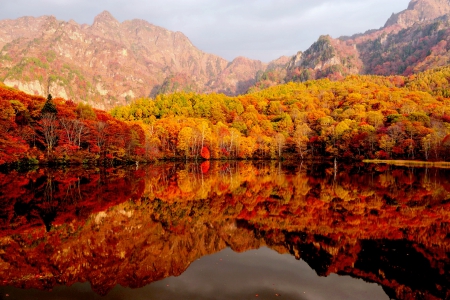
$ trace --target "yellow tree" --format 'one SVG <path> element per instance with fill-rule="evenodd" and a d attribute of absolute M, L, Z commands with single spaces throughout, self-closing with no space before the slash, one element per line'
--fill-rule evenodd
<path fill-rule="evenodd" d="M 250 158 L 252 157 L 255 149 L 256 143 L 256 139 L 252 137 L 244 137 L 240 139 L 239 156 L 241 158 L 246 158 L 244 159 Z"/>
<path fill-rule="evenodd" d="M 381 149 L 383 149 L 390 157 L 392 149 L 395 145 L 396 143 L 389 135 L 383 134 L 380 139 L 379 141 L 379 145 Z"/>
<path fill-rule="evenodd" d="M 294 133 L 293 138 L 294 141 L 301 157 L 303 159 L 307 151 L 308 141 L 309 143 L 309 137 L 308 137 L 312 131 L 306 123 L 301 123 L 303 124 L 298 125 Z"/>
<path fill-rule="evenodd" d="M 282 155 L 283 149 L 285 145 L 286 141 L 286 137 L 281 133 L 277 133 L 274 138 L 277 151 L 278 155 L 278 157 L 281 157 Z"/>
<path fill-rule="evenodd" d="M 192 146 L 193 133 L 193 129 L 190 127 L 184 127 L 179 131 L 178 138 L 177 149 L 184 152 L 186 154 L 185 155 L 186 160 L 189 156 L 190 151 Z"/>
<path fill-rule="evenodd" d="M 211 129 L 208 124 L 205 120 L 201 120 L 200 122 L 201 123 L 197 125 L 197 129 L 199 130 L 201 137 L 201 147 L 202 149 L 205 145 L 205 142 L 209 141 L 211 137 L 211 133 L 212 133 Z"/>

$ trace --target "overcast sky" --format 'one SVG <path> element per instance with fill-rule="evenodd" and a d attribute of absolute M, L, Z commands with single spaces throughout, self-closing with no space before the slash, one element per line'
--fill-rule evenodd
<path fill-rule="evenodd" d="M 53 15 L 58 19 L 67 21 L 72 19 L 80 23 L 92 24 L 94 17 L 104 10 L 108 11 L 118 20 L 143 19 L 153 24 L 175 31 L 181 31 L 201 50 L 219 55 L 229 60 L 241 55 L 266 62 L 284 55 L 292 55 L 301 50 L 305 50 L 324 33 L 336 37 L 363 32 L 382 27 L 391 14 L 406 9 L 410 0 L 31 0 L 0 0 L 0 19 L 13 19 L 23 16 L 32 16 Z"/>

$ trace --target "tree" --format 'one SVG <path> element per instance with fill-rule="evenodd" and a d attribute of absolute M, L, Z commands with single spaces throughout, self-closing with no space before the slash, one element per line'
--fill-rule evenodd
<path fill-rule="evenodd" d="M 56 115 L 58 112 L 56 106 L 53 101 L 52 95 L 50 94 L 48 94 L 47 100 L 44 105 L 41 111 L 42 116 L 43 115 L 49 113 L 47 114 L 52 114 Z"/>
<path fill-rule="evenodd" d="M 236 157 L 238 152 L 239 152 L 239 148 L 241 136 L 241 134 L 238 129 L 232 128 L 230 129 L 229 140 L 229 146 L 228 151 L 232 156 Z"/>
<path fill-rule="evenodd" d="M 211 156 L 210 153 L 209 149 L 205 146 L 203 146 L 201 150 L 201 154 L 200 152 L 201 157 L 207 160 L 209 160 Z"/>
<path fill-rule="evenodd" d="M 159 155 L 159 148 L 161 144 L 161 142 L 157 136 L 155 132 L 154 126 L 155 125 L 151 124 L 146 132 L 145 137 L 145 147 L 146 155 L 151 158 L 153 158 Z"/>
<path fill-rule="evenodd" d="M 253 154 L 255 148 L 256 142 L 255 138 L 251 137 L 244 137 L 240 139 L 239 156 L 241 158 L 246 158 L 244 159 L 251 158 Z"/>
<path fill-rule="evenodd" d="M 295 143 L 301 157 L 303 159 L 306 153 L 309 140 L 309 135 L 312 131 L 307 124 L 303 123 L 297 127 L 293 135 L 293 139 Z"/>
<path fill-rule="evenodd" d="M 200 132 L 201 138 L 201 147 L 202 149 L 205 145 L 205 141 L 210 138 L 211 134 L 211 129 L 206 121 L 201 121 L 201 122 L 197 127 L 197 128 Z"/>
<path fill-rule="evenodd" d="M 395 140 L 388 135 L 382 135 L 379 141 L 379 147 L 385 151 L 390 157 L 391 153 L 391 152 L 396 143 Z"/>
<path fill-rule="evenodd" d="M 12 128 L 13 124 L 13 120 L 15 116 L 15 111 L 13 107 L 9 101 L 0 101 L 0 133 L 6 133 Z"/>
<path fill-rule="evenodd" d="M 283 151 L 284 145 L 285 147 L 286 140 L 285 136 L 281 133 L 277 133 L 275 136 L 276 150 L 277 148 L 278 157 L 281 157 Z"/>
<path fill-rule="evenodd" d="M 45 142 L 47 149 L 47 154 L 50 155 L 50 153 L 56 145 L 56 144 L 58 140 L 58 135 L 57 131 L 59 123 L 57 119 L 56 114 L 52 113 L 44 113 L 41 118 L 40 123 L 44 137 Z"/>
<path fill-rule="evenodd" d="M 65 133 L 65 138 L 66 138 L 69 145 L 80 147 L 81 145 L 81 140 L 85 133 L 87 133 L 87 130 L 85 124 L 81 121 L 76 119 L 61 118 L 60 123 Z"/>
<path fill-rule="evenodd" d="M 109 125 L 105 122 L 103 121 L 99 121 L 94 124 L 95 131 L 96 144 L 97 146 L 100 150 L 101 153 L 104 149 L 103 149 L 106 143 L 107 137 L 107 129 Z"/>
<path fill-rule="evenodd" d="M 367 119 L 368 123 L 376 128 L 377 128 L 383 125 L 384 117 L 382 113 L 378 111 L 371 111 L 367 113 Z"/>
<path fill-rule="evenodd" d="M 80 102 L 77 106 L 76 108 L 76 112 L 79 118 L 85 120 L 94 120 L 97 118 L 93 109 L 90 105 Z"/>
<path fill-rule="evenodd" d="M 49 93 L 47 99 L 41 111 L 41 118 L 40 123 L 45 142 L 47 149 L 47 154 L 50 155 L 50 153 L 55 146 L 58 140 L 58 136 L 57 131 L 59 123 L 57 119 L 57 114 L 58 112 L 56 106 L 53 102 L 53 98 Z"/>
<path fill-rule="evenodd" d="M 182 151 L 183 151 L 186 159 L 189 157 L 190 151 L 192 147 L 193 141 L 193 129 L 190 127 L 183 127 L 185 128 L 181 129 L 178 135 L 178 141 L 177 148 Z"/>

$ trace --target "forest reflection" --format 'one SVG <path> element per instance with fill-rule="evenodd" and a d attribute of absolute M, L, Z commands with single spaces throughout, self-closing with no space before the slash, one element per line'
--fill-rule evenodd
<path fill-rule="evenodd" d="M 450 171 L 441 169 L 409 168 L 378 165 L 345 165 L 301 164 L 294 165 L 268 161 L 258 162 L 229 161 L 231 162 L 171 163 L 140 167 L 102 168 L 39 169 L 28 172 L 12 172 L 0 175 L 0 271 L 1 285 L 28 288 L 50 289 L 56 285 L 89 281 L 96 293 L 105 294 L 117 284 L 132 287 L 141 287 L 151 282 L 183 273 L 193 261 L 205 255 L 215 253 L 227 247 L 239 252 L 266 246 L 281 253 L 289 253 L 305 261 L 322 277 L 333 273 L 352 276 L 379 283 L 392 299 L 450 299 Z"/>

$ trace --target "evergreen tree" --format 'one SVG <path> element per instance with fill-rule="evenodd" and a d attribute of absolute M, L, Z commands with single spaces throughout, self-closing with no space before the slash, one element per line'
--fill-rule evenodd
<path fill-rule="evenodd" d="M 53 114 L 56 115 L 58 111 L 57 110 L 56 106 L 53 101 L 52 95 L 50 94 L 48 94 L 47 100 L 43 107 L 41 111 L 41 115 L 49 114 Z"/>

